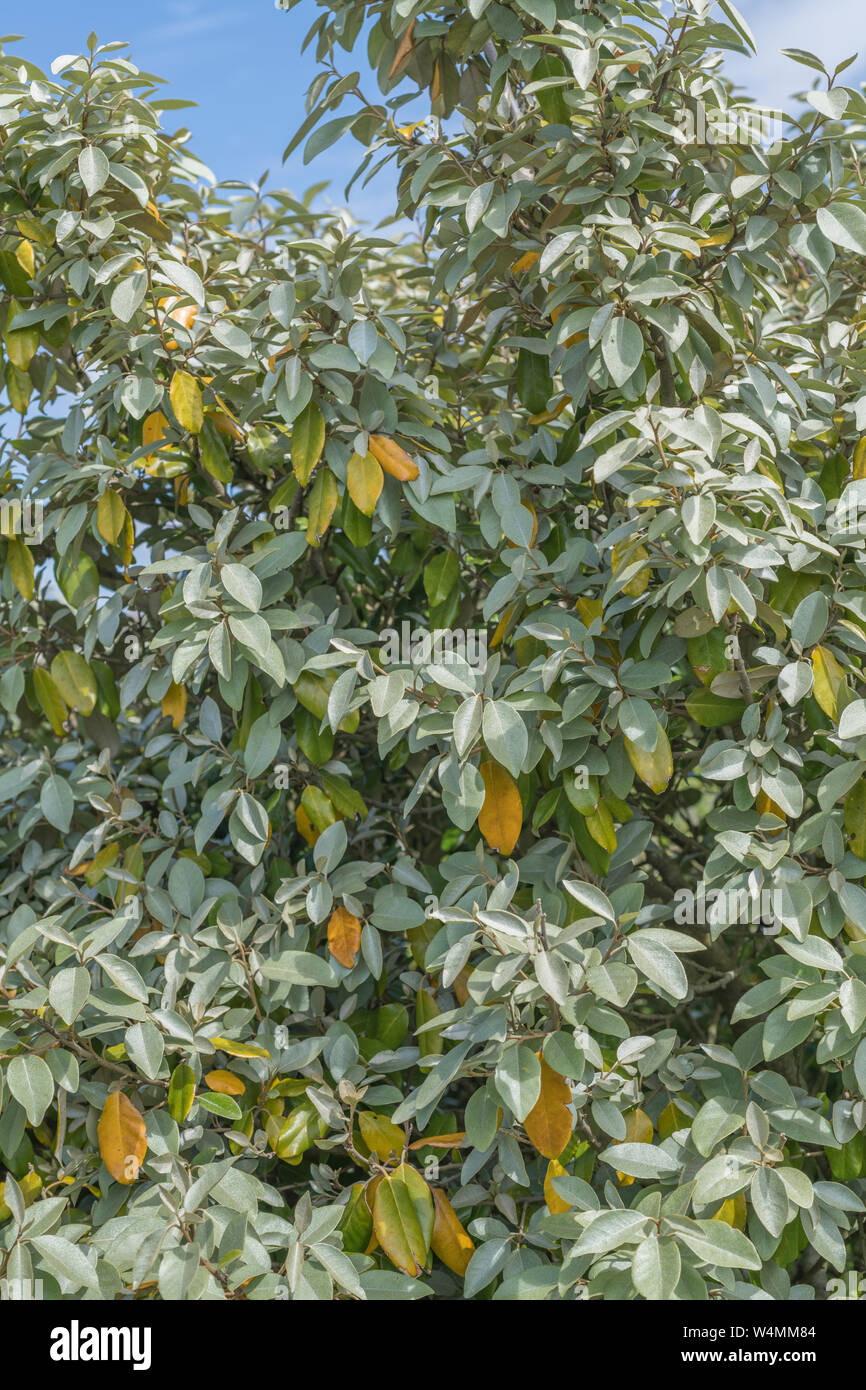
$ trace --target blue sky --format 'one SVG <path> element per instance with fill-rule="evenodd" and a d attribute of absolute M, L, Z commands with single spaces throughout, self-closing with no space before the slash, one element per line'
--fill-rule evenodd
<path fill-rule="evenodd" d="M 136 64 L 171 81 L 171 95 L 197 101 L 198 108 L 173 114 L 172 122 L 190 126 L 195 150 L 220 178 L 256 179 L 269 167 L 271 184 L 283 184 L 299 194 L 314 182 L 330 179 L 332 201 L 342 203 L 342 191 L 359 158 L 360 146 L 349 136 L 305 168 L 298 151 L 283 169 L 281 153 L 304 115 L 303 96 L 316 67 L 312 53 L 301 54 L 302 41 L 318 10 L 315 0 L 306 0 L 288 15 L 277 11 L 270 0 L 83 0 L 19 0 L 5 5 L 4 28 L 27 36 L 15 50 L 47 68 L 55 55 L 81 51 L 92 28 L 102 41 L 129 39 Z M 756 102 L 785 110 L 790 93 L 810 84 L 810 73 L 779 55 L 780 47 L 810 48 L 830 65 L 862 48 L 864 56 L 841 79 L 850 85 L 866 78 L 866 30 L 863 23 L 865 0 L 739 0 L 739 7 L 755 33 L 760 50 L 757 59 L 735 61 L 728 69 Z M 393 182 L 387 172 L 368 190 L 354 189 L 350 203 L 357 216 L 375 221 L 387 211 Z M 355 65 L 367 72 L 360 52 Z"/>

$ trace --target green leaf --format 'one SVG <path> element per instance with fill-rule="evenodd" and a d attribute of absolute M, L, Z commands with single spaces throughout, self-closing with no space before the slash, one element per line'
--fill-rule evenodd
<path fill-rule="evenodd" d="M 634 373 L 640 363 L 644 348 L 643 337 L 637 324 L 625 317 L 618 316 L 610 319 L 603 333 L 601 342 L 603 359 L 615 386 L 622 387 Z"/>
<path fill-rule="evenodd" d="M 6 1074 L 6 1079 L 12 1095 L 25 1109 L 29 1123 L 34 1126 L 40 1125 L 45 1113 L 52 1101 L 54 1092 L 54 1081 L 47 1064 L 41 1056 L 34 1055 L 14 1056 L 9 1062 Z"/>

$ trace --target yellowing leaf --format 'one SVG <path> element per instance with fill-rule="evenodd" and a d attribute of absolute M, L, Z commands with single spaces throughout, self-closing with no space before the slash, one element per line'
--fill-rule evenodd
<path fill-rule="evenodd" d="M 866 435 L 860 439 L 855 447 L 853 457 L 853 480 L 861 480 L 866 478 Z"/>
<path fill-rule="evenodd" d="M 192 1106 L 195 1095 L 195 1075 L 190 1067 L 184 1064 L 180 1064 L 174 1068 L 170 1080 L 168 1096 L 168 1108 L 170 1116 L 178 1123 L 182 1123 L 186 1118 Z"/>
<path fill-rule="evenodd" d="M 635 1108 L 626 1118 L 626 1135 L 624 1140 L 615 1142 L 634 1143 L 644 1143 L 651 1144 L 653 1135 L 653 1125 L 648 1115 L 641 1108 Z M 631 1185 L 635 1179 L 630 1176 L 617 1171 L 617 1178 L 621 1185 Z"/>
<path fill-rule="evenodd" d="M 405 1142 L 404 1131 L 390 1120 L 387 1116 L 373 1112 L 359 1112 L 357 1118 L 363 1140 L 367 1147 L 377 1158 L 384 1160 L 402 1153 Z"/>
<path fill-rule="evenodd" d="M 629 568 L 633 563 L 650 560 L 648 553 L 642 545 L 636 546 L 630 541 L 625 541 L 613 547 L 611 559 L 613 573 L 617 574 L 620 569 Z M 640 597 L 647 588 L 650 577 L 650 568 L 645 568 L 638 571 L 623 587 L 622 592 L 630 597 Z"/>
<path fill-rule="evenodd" d="M 354 452 L 348 464 L 347 475 L 347 485 L 349 494 L 355 506 L 366 516 L 372 516 L 383 487 L 384 479 L 382 468 L 371 452 L 364 457 Z"/>
<path fill-rule="evenodd" d="M 41 667 L 35 667 L 33 673 L 33 680 L 34 692 L 40 706 L 45 714 L 54 733 L 60 736 L 64 731 L 63 726 L 67 716 L 67 707 L 55 685 L 48 671 Z"/>
<path fill-rule="evenodd" d="M 38 325 L 31 325 L 16 329 L 13 324 L 24 311 L 14 299 L 9 301 L 9 306 L 6 326 L 5 339 L 8 358 L 19 370 L 25 371 L 38 349 L 40 338 L 40 329 Z"/>
<path fill-rule="evenodd" d="M 480 772 L 484 785 L 485 795 L 478 821 L 479 828 L 489 847 L 504 855 L 509 855 L 514 848 L 521 833 L 523 812 L 521 800 L 517 785 L 508 771 L 493 760 L 489 760 L 481 765 Z"/>
<path fill-rule="evenodd" d="M 448 1133 L 425 1136 L 409 1144 L 409 1151 L 416 1151 L 428 1147 L 445 1149 L 462 1147 L 466 1140 L 466 1131 L 456 1131 Z"/>
<path fill-rule="evenodd" d="M 370 451 L 386 473 L 401 481 L 412 481 L 419 476 L 418 467 L 406 451 L 389 438 L 378 435 L 371 435 L 369 442 Z"/>
<path fill-rule="evenodd" d="M 65 703 L 86 716 L 92 713 L 98 696 L 98 688 L 95 676 L 86 660 L 79 653 L 72 651 L 62 651 L 55 656 L 51 664 L 51 680 Z"/>
<path fill-rule="evenodd" d="M 32 551 L 28 545 L 18 537 L 14 537 L 8 541 L 7 555 L 11 576 L 16 589 L 21 596 L 27 600 L 32 600 L 34 593 L 34 579 L 35 569 Z"/>
<path fill-rule="evenodd" d="M 295 813 L 295 820 L 298 831 L 310 846 L 314 846 L 318 838 L 320 832 L 316 831 L 306 810 L 302 804 L 299 804 Z"/>
<path fill-rule="evenodd" d="M 434 1225 L 430 1244 L 433 1252 L 442 1263 L 459 1276 L 463 1277 L 476 1246 L 464 1228 L 444 1191 L 437 1188 L 432 1191 L 434 1203 Z"/>
<path fill-rule="evenodd" d="M 373 1221 L 374 1233 L 384 1251 L 395 1266 L 412 1277 L 418 1277 L 427 1262 L 434 1224 L 434 1204 L 430 1190 L 418 1172 L 405 1165 L 401 1165 L 393 1174 L 384 1174 L 376 1189 L 373 1204 Z"/>
<path fill-rule="evenodd" d="M 440 64 L 438 57 L 434 63 L 433 77 L 430 88 L 430 97 L 432 102 L 436 102 L 441 94 L 441 87 Z"/>
<path fill-rule="evenodd" d="M 120 534 L 124 527 L 128 515 L 126 507 L 119 493 L 109 488 L 100 496 L 97 506 L 97 527 L 101 536 L 111 545 L 115 545 Z"/>
<path fill-rule="evenodd" d="M 538 1100 L 524 1120 L 524 1128 L 528 1137 L 539 1153 L 550 1159 L 557 1158 L 567 1145 L 572 1133 L 573 1119 L 568 1107 L 571 1102 L 571 1091 L 563 1077 L 553 1069 L 539 1052 L 541 1071 L 541 1088 Z"/>
<path fill-rule="evenodd" d="M 657 794 L 665 790 L 673 774 L 672 752 L 666 732 L 659 726 L 658 735 L 653 752 L 648 752 L 639 746 L 626 736 L 625 741 L 627 755 L 638 777 Z"/>
<path fill-rule="evenodd" d="M 388 74 L 389 80 L 393 80 L 410 57 L 414 48 L 413 39 L 413 34 L 415 26 L 415 20 L 413 18 L 401 39 Z"/>
<path fill-rule="evenodd" d="M 339 907 L 333 913 L 328 923 L 327 936 L 330 954 L 345 968 L 350 969 L 354 966 L 361 942 L 361 921 L 345 908 Z"/>
<path fill-rule="evenodd" d="M 204 1079 L 209 1089 L 217 1093 L 235 1096 L 243 1094 L 246 1088 L 243 1080 L 228 1070 L 218 1069 L 209 1072 L 205 1075 Z"/>
<path fill-rule="evenodd" d="M 94 857 L 90 863 L 85 873 L 86 883 L 91 887 L 96 886 L 105 876 L 107 869 L 118 859 L 120 852 L 120 846 L 116 842 L 102 848 Z"/>
<path fill-rule="evenodd" d="M 540 253 L 534 252 L 527 252 L 516 261 L 513 264 L 511 268 L 513 273 L 519 274 L 527 270 L 538 261 Z"/>
<path fill-rule="evenodd" d="M 812 652 L 811 659 L 814 680 L 813 693 L 816 701 L 822 710 L 835 722 L 844 705 L 839 704 L 840 695 L 846 683 L 844 670 L 830 651 L 822 646 L 816 646 Z"/>
<path fill-rule="evenodd" d="M 147 1148 L 147 1144 L 144 1118 L 124 1093 L 116 1092 L 109 1095 L 103 1108 L 97 1127 L 100 1154 L 106 1167 L 113 1178 L 122 1185 L 130 1185 L 137 1179 Z"/>
<path fill-rule="evenodd" d="M 858 858 L 866 860 L 866 781 L 860 780 L 849 792 L 843 804 L 844 824 L 849 837 L 849 847 Z"/>
<path fill-rule="evenodd" d="M 294 474 L 301 486 L 306 486 L 321 456 L 325 441 L 325 422 L 321 411 L 316 402 L 311 400 L 296 418 L 292 428 L 290 448 Z"/>
<path fill-rule="evenodd" d="M 603 619 L 603 603 L 601 599 L 591 599 L 583 597 L 577 600 L 576 607 L 582 621 L 588 628 L 594 621 Z M 605 627 L 602 620 L 602 630 Z"/>
<path fill-rule="evenodd" d="M 329 469 L 324 468 L 318 472 L 310 494 L 307 534 L 307 544 L 316 547 L 329 528 L 339 497 L 336 480 Z"/>
<path fill-rule="evenodd" d="M 197 434 L 201 431 L 204 419 L 202 395 L 199 385 L 193 376 L 183 369 L 176 369 L 170 387 L 170 398 L 172 409 L 180 425 L 190 433 Z"/>
<path fill-rule="evenodd" d="M 659 1115 L 657 1123 L 659 1138 L 664 1140 L 677 1130 L 690 1127 L 691 1119 L 676 1105 L 675 1101 L 671 1100 L 664 1108 Z"/>
<path fill-rule="evenodd" d="M 208 1039 L 214 1048 L 223 1051 L 232 1056 L 270 1059 L 270 1054 L 264 1047 L 244 1043 L 219 1036 Z"/>
<path fill-rule="evenodd" d="M 334 806 L 326 794 L 319 787 L 309 786 L 304 789 L 301 800 L 301 807 L 308 817 L 313 831 L 317 837 L 326 829 L 338 819 Z"/>
<path fill-rule="evenodd" d="M 597 805 L 585 818 L 587 829 L 593 840 L 609 853 L 613 853 L 617 847 L 617 839 L 614 826 L 613 817 L 610 810 L 604 801 L 600 801 Z"/>
<path fill-rule="evenodd" d="M 161 712 L 164 717 L 170 717 L 175 729 L 179 728 L 185 716 L 188 698 L 186 687 L 172 681 L 161 700 Z"/>

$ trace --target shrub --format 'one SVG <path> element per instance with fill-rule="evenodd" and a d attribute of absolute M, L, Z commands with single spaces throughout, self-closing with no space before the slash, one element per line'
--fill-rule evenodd
<path fill-rule="evenodd" d="M 155 1298 L 825 1298 L 847 1266 L 862 1267 L 866 986 L 866 607 L 863 591 L 866 428 L 862 279 L 866 232 L 862 171 L 863 96 L 802 51 L 807 102 L 771 130 L 736 99 L 720 56 L 752 44 L 735 7 L 561 0 L 434 0 L 429 6 L 327 0 L 312 32 L 319 68 L 309 92 L 305 160 L 349 130 L 362 146 L 357 178 L 396 169 L 393 221 L 372 232 L 285 192 L 214 182 L 162 116 L 173 107 L 114 43 L 57 61 L 50 76 L 11 56 L 0 59 L 0 271 L 4 341 L 0 961 L 1 1158 L 0 1277 L 42 1280 L 48 1295 Z M 363 35 L 381 92 L 366 92 L 350 61 Z"/>

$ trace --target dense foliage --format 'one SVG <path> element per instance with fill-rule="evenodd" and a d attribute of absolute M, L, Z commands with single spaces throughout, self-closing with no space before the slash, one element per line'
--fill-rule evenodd
<path fill-rule="evenodd" d="M 703 1299 L 823 1299 L 864 1262 L 866 1083 L 866 435 L 864 98 L 809 54 L 790 51 L 809 90 L 768 141 L 723 75 L 723 54 L 752 44 L 733 4 L 528 0 L 319 0 L 304 160 L 349 131 L 359 142 L 359 184 L 385 166 L 399 185 L 390 220 L 374 231 L 285 193 L 214 182 L 165 121 L 177 105 L 113 43 L 59 59 L 46 76 L 5 41 L 0 59 L 0 320 L 3 324 L 0 879 L 0 1278 L 42 1281 L 44 1297 Z M 351 53 L 364 44 L 381 90 L 365 91 Z"/>

